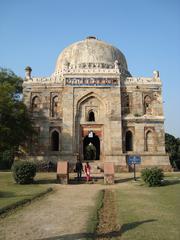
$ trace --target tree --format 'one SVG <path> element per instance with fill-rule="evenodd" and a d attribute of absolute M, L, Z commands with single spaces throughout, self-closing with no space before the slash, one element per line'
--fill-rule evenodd
<path fill-rule="evenodd" d="M 85 155 L 86 160 L 95 160 L 96 158 L 96 148 L 91 142 L 90 144 L 86 146 L 86 155 L 85 153 L 86 157 Z"/>
<path fill-rule="evenodd" d="M 12 71 L 6 69 L 0 68 L 0 152 L 1 154 L 6 151 L 13 150 L 17 150 L 19 146 L 23 144 L 33 132 L 32 124 L 27 111 L 25 104 L 21 101 L 22 91 L 22 84 L 23 80 L 19 77 L 15 75 Z"/>
<path fill-rule="evenodd" d="M 166 153 L 167 151 L 170 157 L 170 161 L 172 166 L 174 167 L 174 165 L 178 167 L 179 169 L 180 167 L 180 140 L 179 138 L 175 138 L 174 136 L 167 133 L 165 135 L 165 143 Z"/>

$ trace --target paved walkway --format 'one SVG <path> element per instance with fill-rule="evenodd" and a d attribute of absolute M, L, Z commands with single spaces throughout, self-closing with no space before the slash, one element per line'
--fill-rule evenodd
<path fill-rule="evenodd" d="M 91 184 L 82 184 L 78 185 L 69 185 L 65 186 L 61 185 L 55 185 L 56 191 L 41 199 L 36 201 L 29 205 L 24 207 L 16 212 L 10 215 L 5 218 L 0 220 L 0 239 L 7 240 L 36 240 L 34 239 L 45 240 L 56 240 L 61 239 L 68 240 L 83 239 L 83 233 L 86 233 L 86 229 L 87 221 L 89 214 L 89 209 L 94 206 L 95 201 L 94 200 L 99 190 L 103 188 L 103 185 Z"/>

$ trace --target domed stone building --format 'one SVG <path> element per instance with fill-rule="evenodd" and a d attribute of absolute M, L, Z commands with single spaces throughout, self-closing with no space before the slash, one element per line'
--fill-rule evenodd
<path fill-rule="evenodd" d="M 28 158 L 51 161 L 66 160 L 71 163 L 75 163 L 78 156 L 83 162 L 84 160 L 95 161 L 99 166 L 106 162 L 114 162 L 117 171 L 121 170 L 125 171 L 129 170 L 127 163 L 128 156 L 133 155 L 137 155 L 141 156 L 141 163 L 140 168 L 152 166 L 159 166 L 167 170 L 170 169 L 169 159 L 165 152 L 164 131 L 164 120 L 162 104 L 162 85 L 158 71 L 153 71 L 153 76 L 148 78 L 142 77 L 132 77 L 129 71 L 125 57 L 121 51 L 113 46 L 97 39 L 94 37 L 89 37 L 84 40 L 75 43 L 64 49 L 60 54 L 57 60 L 54 73 L 49 77 L 31 77 L 31 67 L 26 67 L 26 76 L 23 86 L 24 101 L 30 112 L 37 134 L 32 138 L 32 142 L 29 145 L 29 153 Z"/>

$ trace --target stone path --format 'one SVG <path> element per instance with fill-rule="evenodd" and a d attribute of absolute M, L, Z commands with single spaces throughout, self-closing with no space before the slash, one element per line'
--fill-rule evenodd
<path fill-rule="evenodd" d="M 86 228 L 87 220 L 89 216 L 89 209 L 94 206 L 95 201 L 94 200 L 99 190 L 103 188 L 103 185 L 85 184 L 80 185 L 70 185 L 66 186 L 60 185 L 55 185 L 56 191 L 41 199 L 36 201 L 12 214 L 3 219 L 0 219 L 0 239 L 7 240 L 33 240 L 37 239 L 42 240 L 59 240 L 74 240 L 83 239 L 83 233 L 86 233 Z"/>

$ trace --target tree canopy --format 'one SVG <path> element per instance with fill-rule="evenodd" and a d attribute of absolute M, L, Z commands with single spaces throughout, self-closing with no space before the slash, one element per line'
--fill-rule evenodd
<path fill-rule="evenodd" d="M 170 157 L 170 161 L 172 166 L 174 166 L 175 161 L 176 162 L 178 163 L 178 167 L 179 169 L 180 157 L 180 138 L 175 138 L 174 136 L 167 133 L 165 135 L 165 141 L 166 153 L 167 151 Z"/>
<path fill-rule="evenodd" d="M 14 74 L 11 70 L 0 68 L 0 153 L 7 150 L 16 149 L 27 140 L 30 135 L 32 134 L 33 130 L 31 121 L 29 117 L 28 112 L 25 105 L 21 100 L 22 92 L 22 84 L 23 80 L 19 77 Z"/>

